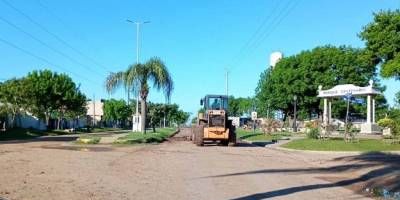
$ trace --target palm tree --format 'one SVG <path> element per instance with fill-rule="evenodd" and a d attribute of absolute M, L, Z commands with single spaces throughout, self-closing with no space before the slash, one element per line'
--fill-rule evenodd
<path fill-rule="evenodd" d="M 173 88 L 173 81 L 169 72 L 167 68 L 163 62 L 159 58 L 155 57 L 148 60 L 145 64 L 137 63 L 139 64 L 130 65 L 127 70 L 115 73 L 110 73 L 107 78 L 105 84 L 106 90 L 110 93 L 114 92 L 118 88 L 122 86 L 128 91 L 138 92 L 140 93 L 141 117 L 141 130 L 144 134 L 146 131 L 145 127 L 146 123 L 146 102 L 149 92 L 150 87 L 148 82 L 152 82 L 154 88 L 158 90 L 163 90 L 165 96 L 168 101 L 170 99 Z"/>

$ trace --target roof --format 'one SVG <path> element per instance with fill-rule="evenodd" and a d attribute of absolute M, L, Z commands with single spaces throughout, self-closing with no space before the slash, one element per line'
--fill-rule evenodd
<path fill-rule="evenodd" d="M 322 90 L 322 86 L 319 86 L 318 95 L 317 97 L 337 97 L 346 96 L 347 94 L 351 94 L 352 96 L 369 95 L 374 95 L 381 94 L 381 93 L 373 88 L 373 81 L 371 80 L 369 85 L 365 87 L 361 87 L 350 84 L 338 85 L 330 89 L 326 90 Z"/>

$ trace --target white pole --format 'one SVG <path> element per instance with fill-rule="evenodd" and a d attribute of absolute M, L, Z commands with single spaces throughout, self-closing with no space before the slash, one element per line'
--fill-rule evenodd
<path fill-rule="evenodd" d="M 95 95 L 93 95 L 93 128 L 95 125 Z"/>
<path fill-rule="evenodd" d="M 136 38 L 136 63 L 139 64 L 139 41 L 140 23 L 138 22 L 136 22 L 137 31 Z M 138 105 L 139 107 L 139 98 L 140 94 L 139 93 L 139 89 L 138 92 L 136 100 L 136 114 L 135 118 L 136 126 L 136 131 L 140 130 L 139 129 L 139 120 L 137 119 L 139 119 L 138 115 L 139 117 Z"/>
<path fill-rule="evenodd" d="M 228 96 L 228 87 L 229 73 L 228 69 L 226 69 L 226 78 L 225 76 L 226 80 L 226 96 Z"/>
<path fill-rule="evenodd" d="M 371 123 L 371 95 L 368 95 L 367 98 L 367 122 L 368 124 Z"/>
<path fill-rule="evenodd" d="M 324 108 L 323 111 L 323 122 L 325 126 L 328 124 L 328 109 L 327 98 L 324 98 L 323 101 Z"/>
<path fill-rule="evenodd" d="M 374 125 L 375 121 L 375 99 L 376 98 L 372 97 L 372 122 Z"/>

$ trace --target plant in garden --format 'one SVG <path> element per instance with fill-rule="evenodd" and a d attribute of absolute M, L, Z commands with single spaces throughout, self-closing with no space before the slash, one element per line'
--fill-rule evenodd
<path fill-rule="evenodd" d="M 312 139 L 319 139 L 320 137 L 320 132 L 319 128 L 311 128 L 307 133 L 307 138 Z"/>
<path fill-rule="evenodd" d="M 388 118 L 385 118 L 381 119 L 377 122 L 379 126 L 383 127 L 384 128 L 390 128 L 391 134 L 396 137 L 397 137 L 397 136 L 399 132 L 399 126 L 396 122 L 395 120 Z"/>

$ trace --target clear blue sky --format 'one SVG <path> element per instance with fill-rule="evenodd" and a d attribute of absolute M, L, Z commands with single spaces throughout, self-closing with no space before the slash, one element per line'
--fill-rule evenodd
<path fill-rule="evenodd" d="M 384 9 L 395 9 L 400 7 L 400 0 L 374 0 L 332 1 L 302 0 L 298 1 L 274 0 L 233 1 L 229 0 L 185 1 L 178 0 L 118 1 L 92 0 L 88 1 L 74 0 L 63 1 L 37 0 L 28 1 L 18 0 L 6 0 L 21 12 L 20 13 L 0 0 L 0 39 L 11 43 L 47 61 L 33 57 L 0 41 L 0 79 L 7 79 L 22 76 L 35 69 L 47 68 L 60 72 L 66 72 L 78 83 L 85 94 L 90 98 L 95 94 L 96 98 L 109 98 L 104 89 L 104 79 L 109 71 L 125 70 L 128 65 L 134 63 L 136 59 L 135 40 L 136 34 L 134 25 L 127 23 L 126 19 L 152 21 L 143 27 L 141 62 L 153 56 L 157 56 L 164 60 L 172 74 L 175 82 L 175 89 L 171 101 L 178 104 L 187 111 L 194 112 L 199 108 L 199 99 L 204 95 L 210 93 L 225 93 L 224 68 L 230 68 L 230 78 L 229 93 L 235 96 L 252 96 L 260 74 L 268 66 L 270 53 L 277 50 L 281 51 L 286 55 L 291 55 L 316 46 L 328 44 L 337 45 L 351 45 L 355 47 L 362 47 L 363 43 L 357 36 L 363 26 L 372 21 L 372 12 Z M 387 87 L 386 98 L 393 104 L 394 93 L 398 90 L 399 83 L 392 80 L 382 81 Z M 28 16 L 48 31 L 85 55 L 80 55 L 23 16 Z M 165 101 L 160 93 L 151 90 L 150 101 Z M 123 89 L 110 96 L 114 98 L 126 98 Z M 35 40 L 32 36 L 49 46 L 47 47 Z M 19 30 L 11 25 L 17 26 Z"/>

